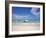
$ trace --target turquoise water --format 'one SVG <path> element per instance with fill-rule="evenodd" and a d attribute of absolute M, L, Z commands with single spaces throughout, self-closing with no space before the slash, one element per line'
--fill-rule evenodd
<path fill-rule="evenodd" d="M 25 20 L 23 19 L 19 20 L 15 19 L 17 20 L 12 20 L 12 22 L 17 23 L 40 23 L 40 20 Z"/>

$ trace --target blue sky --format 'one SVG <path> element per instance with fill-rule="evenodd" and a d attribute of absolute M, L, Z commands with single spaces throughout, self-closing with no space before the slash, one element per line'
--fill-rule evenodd
<path fill-rule="evenodd" d="M 31 8 L 19 7 L 13 7 L 12 11 L 13 10 L 12 14 L 13 12 L 13 14 L 22 15 L 26 15 L 30 14 L 30 12 Z"/>
<path fill-rule="evenodd" d="M 31 8 L 27 7 L 12 7 L 12 15 L 14 19 L 23 19 L 24 18 L 30 20 L 28 19 L 32 20 L 36 20 L 39 21 L 40 19 L 40 8 L 30 7 Z"/>

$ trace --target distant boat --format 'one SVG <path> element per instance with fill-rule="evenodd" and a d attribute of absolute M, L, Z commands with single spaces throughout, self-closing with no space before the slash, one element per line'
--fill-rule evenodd
<path fill-rule="evenodd" d="M 24 22 L 28 22 L 28 20 L 24 20 Z"/>

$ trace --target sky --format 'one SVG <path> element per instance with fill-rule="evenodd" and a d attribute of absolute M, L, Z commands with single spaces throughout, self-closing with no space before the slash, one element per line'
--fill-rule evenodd
<path fill-rule="evenodd" d="M 31 8 L 19 7 L 13 7 L 13 13 L 19 15 L 24 15 L 22 16 L 30 14 L 30 12 Z"/>
<path fill-rule="evenodd" d="M 39 21 L 40 19 L 40 8 L 32 7 L 12 7 L 12 15 L 13 19 L 26 19 L 31 20 L 35 20 Z"/>

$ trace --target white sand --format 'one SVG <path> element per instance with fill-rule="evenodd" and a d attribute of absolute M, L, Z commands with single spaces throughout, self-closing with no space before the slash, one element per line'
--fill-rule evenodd
<path fill-rule="evenodd" d="M 15 23 L 17 24 L 13 23 L 13 27 L 12 30 L 15 31 L 27 31 L 36 30 L 40 30 L 40 24 L 38 22 L 37 24 L 33 23 Z"/>

